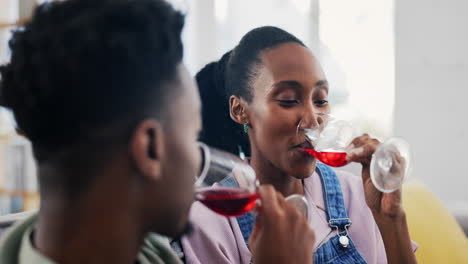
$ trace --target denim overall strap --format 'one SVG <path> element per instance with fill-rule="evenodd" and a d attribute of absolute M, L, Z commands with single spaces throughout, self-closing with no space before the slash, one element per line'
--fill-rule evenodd
<path fill-rule="evenodd" d="M 337 232 L 337 235 L 333 237 L 328 241 L 320 246 L 314 254 L 314 263 L 355 263 L 362 264 L 367 263 L 356 248 L 354 243 L 350 237 L 349 239 L 347 230 L 351 227 L 351 221 L 348 217 L 344 203 L 343 196 L 338 178 L 333 170 L 324 164 L 317 162 L 317 172 L 320 176 L 322 182 L 325 204 L 329 226 Z M 341 237 L 346 237 L 348 243 L 346 247 L 341 242 Z"/>
<path fill-rule="evenodd" d="M 236 217 L 238 224 L 242 233 L 242 235 L 247 246 L 248 246 L 248 240 L 253 230 L 254 225 L 255 221 L 255 218 L 252 213 L 248 212 L 240 216 Z M 225 187 L 231 187 L 236 188 L 239 186 L 237 182 L 234 177 L 230 176 L 231 177 L 227 177 L 218 183 L 220 184 L 218 185 Z"/>
<path fill-rule="evenodd" d="M 340 183 L 334 171 L 329 167 L 323 163 L 317 162 L 317 171 L 321 178 L 324 196 L 325 204 L 327 210 L 327 214 L 330 227 L 343 231 L 347 228 L 351 226 L 351 221 L 348 217 L 345 207 Z"/>

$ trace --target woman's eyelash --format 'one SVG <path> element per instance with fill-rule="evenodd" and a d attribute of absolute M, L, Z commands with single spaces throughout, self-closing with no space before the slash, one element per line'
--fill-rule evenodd
<path fill-rule="evenodd" d="M 290 104 L 298 104 L 299 102 L 299 100 L 281 100 L 277 99 L 279 100 L 275 100 L 281 103 Z"/>
<path fill-rule="evenodd" d="M 284 104 L 290 105 L 294 104 L 298 104 L 301 102 L 298 100 L 288 100 L 276 99 L 277 102 Z M 319 106 L 324 106 L 328 104 L 330 102 L 327 100 L 317 100 L 313 103 Z"/>
<path fill-rule="evenodd" d="M 315 101 L 315 104 L 317 104 L 321 106 L 324 105 L 328 104 L 328 100 L 319 100 Z"/>

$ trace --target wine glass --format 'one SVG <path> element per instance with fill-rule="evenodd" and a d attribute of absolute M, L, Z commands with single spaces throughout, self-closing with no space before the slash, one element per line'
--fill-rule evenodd
<path fill-rule="evenodd" d="M 303 149 L 308 153 L 327 165 L 335 167 L 340 167 L 348 164 L 347 155 L 354 152 L 363 151 L 359 148 L 354 148 L 350 149 L 350 144 L 357 134 L 351 124 L 346 121 L 337 119 L 330 115 L 327 115 L 326 120 L 322 125 L 319 132 L 315 129 L 305 129 L 306 138 L 312 143 L 313 148 Z M 409 145 L 404 139 L 393 137 L 381 143 L 372 156 L 370 167 L 370 173 L 371 179 L 375 187 L 382 192 L 389 193 L 394 191 L 400 188 L 405 178 L 409 173 L 411 162 L 411 154 Z"/>
<path fill-rule="evenodd" d="M 226 216 L 239 216 L 255 208 L 259 197 L 256 191 L 259 184 L 255 172 L 247 162 L 230 153 L 210 147 L 203 143 L 199 142 L 199 146 L 202 154 L 202 164 L 200 173 L 195 183 L 195 199 L 203 204 L 210 209 L 219 214 Z M 308 209 L 308 205 L 307 201 L 303 195 L 294 194 L 286 198 L 287 201 L 298 209 L 307 217 Z"/>

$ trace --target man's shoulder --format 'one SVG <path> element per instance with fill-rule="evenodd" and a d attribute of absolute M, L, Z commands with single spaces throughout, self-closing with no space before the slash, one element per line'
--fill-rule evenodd
<path fill-rule="evenodd" d="M 138 263 L 143 264 L 180 264 L 181 262 L 178 257 L 175 253 L 171 248 L 169 243 L 169 239 L 156 233 L 148 233 L 140 250 L 138 254 L 137 259 Z"/>
<path fill-rule="evenodd" d="M 19 263 L 19 254 L 21 247 L 23 237 L 25 232 L 33 225 L 37 218 L 36 213 L 26 218 L 15 223 L 0 235 L 0 263 L 4 264 L 13 263 Z"/>

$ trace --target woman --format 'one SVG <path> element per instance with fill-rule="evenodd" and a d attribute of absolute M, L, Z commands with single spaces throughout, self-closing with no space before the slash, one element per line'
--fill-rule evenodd
<path fill-rule="evenodd" d="M 370 182 L 369 166 L 372 155 L 380 142 L 366 135 L 355 138 L 350 147 L 359 150 L 348 156 L 349 161 L 362 163 L 362 179 L 343 172 L 336 172 L 304 152 L 301 148 L 310 146 L 305 138 L 304 129 L 317 127 L 325 121 L 320 114 L 329 113 L 330 109 L 327 98 L 329 89 L 326 78 L 317 60 L 311 52 L 300 40 L 283 30 L 273 27 L 261 27 L 248 32 L 233 50 L 224 55 L 219 61 L 209 64 L 196 75 L 203 103 L 203 130 L 201 140 L 213 146 L 236 153 L 241 149 L 250 155 L 250 162 L 262 184 L 272 184 L 282 195 L 304 194 L 309 203 L 309 222 L 316 235 L 316 243 L 310 247 L 314 252 L 314 263 L 388 263 L 415 263 L 414 248 L 409 237 L 404 210 L 401 205 L 401 191 L 388 194 L 380 193 Z M 236 218 L 220 217 L 196 202 L 191 211 L 191 220 L 194 224 L 194 232 L 182 241 L 187 263 L 250 263 L 248 239 L 252 229 L 253 215 L 249 214 Z"/>

